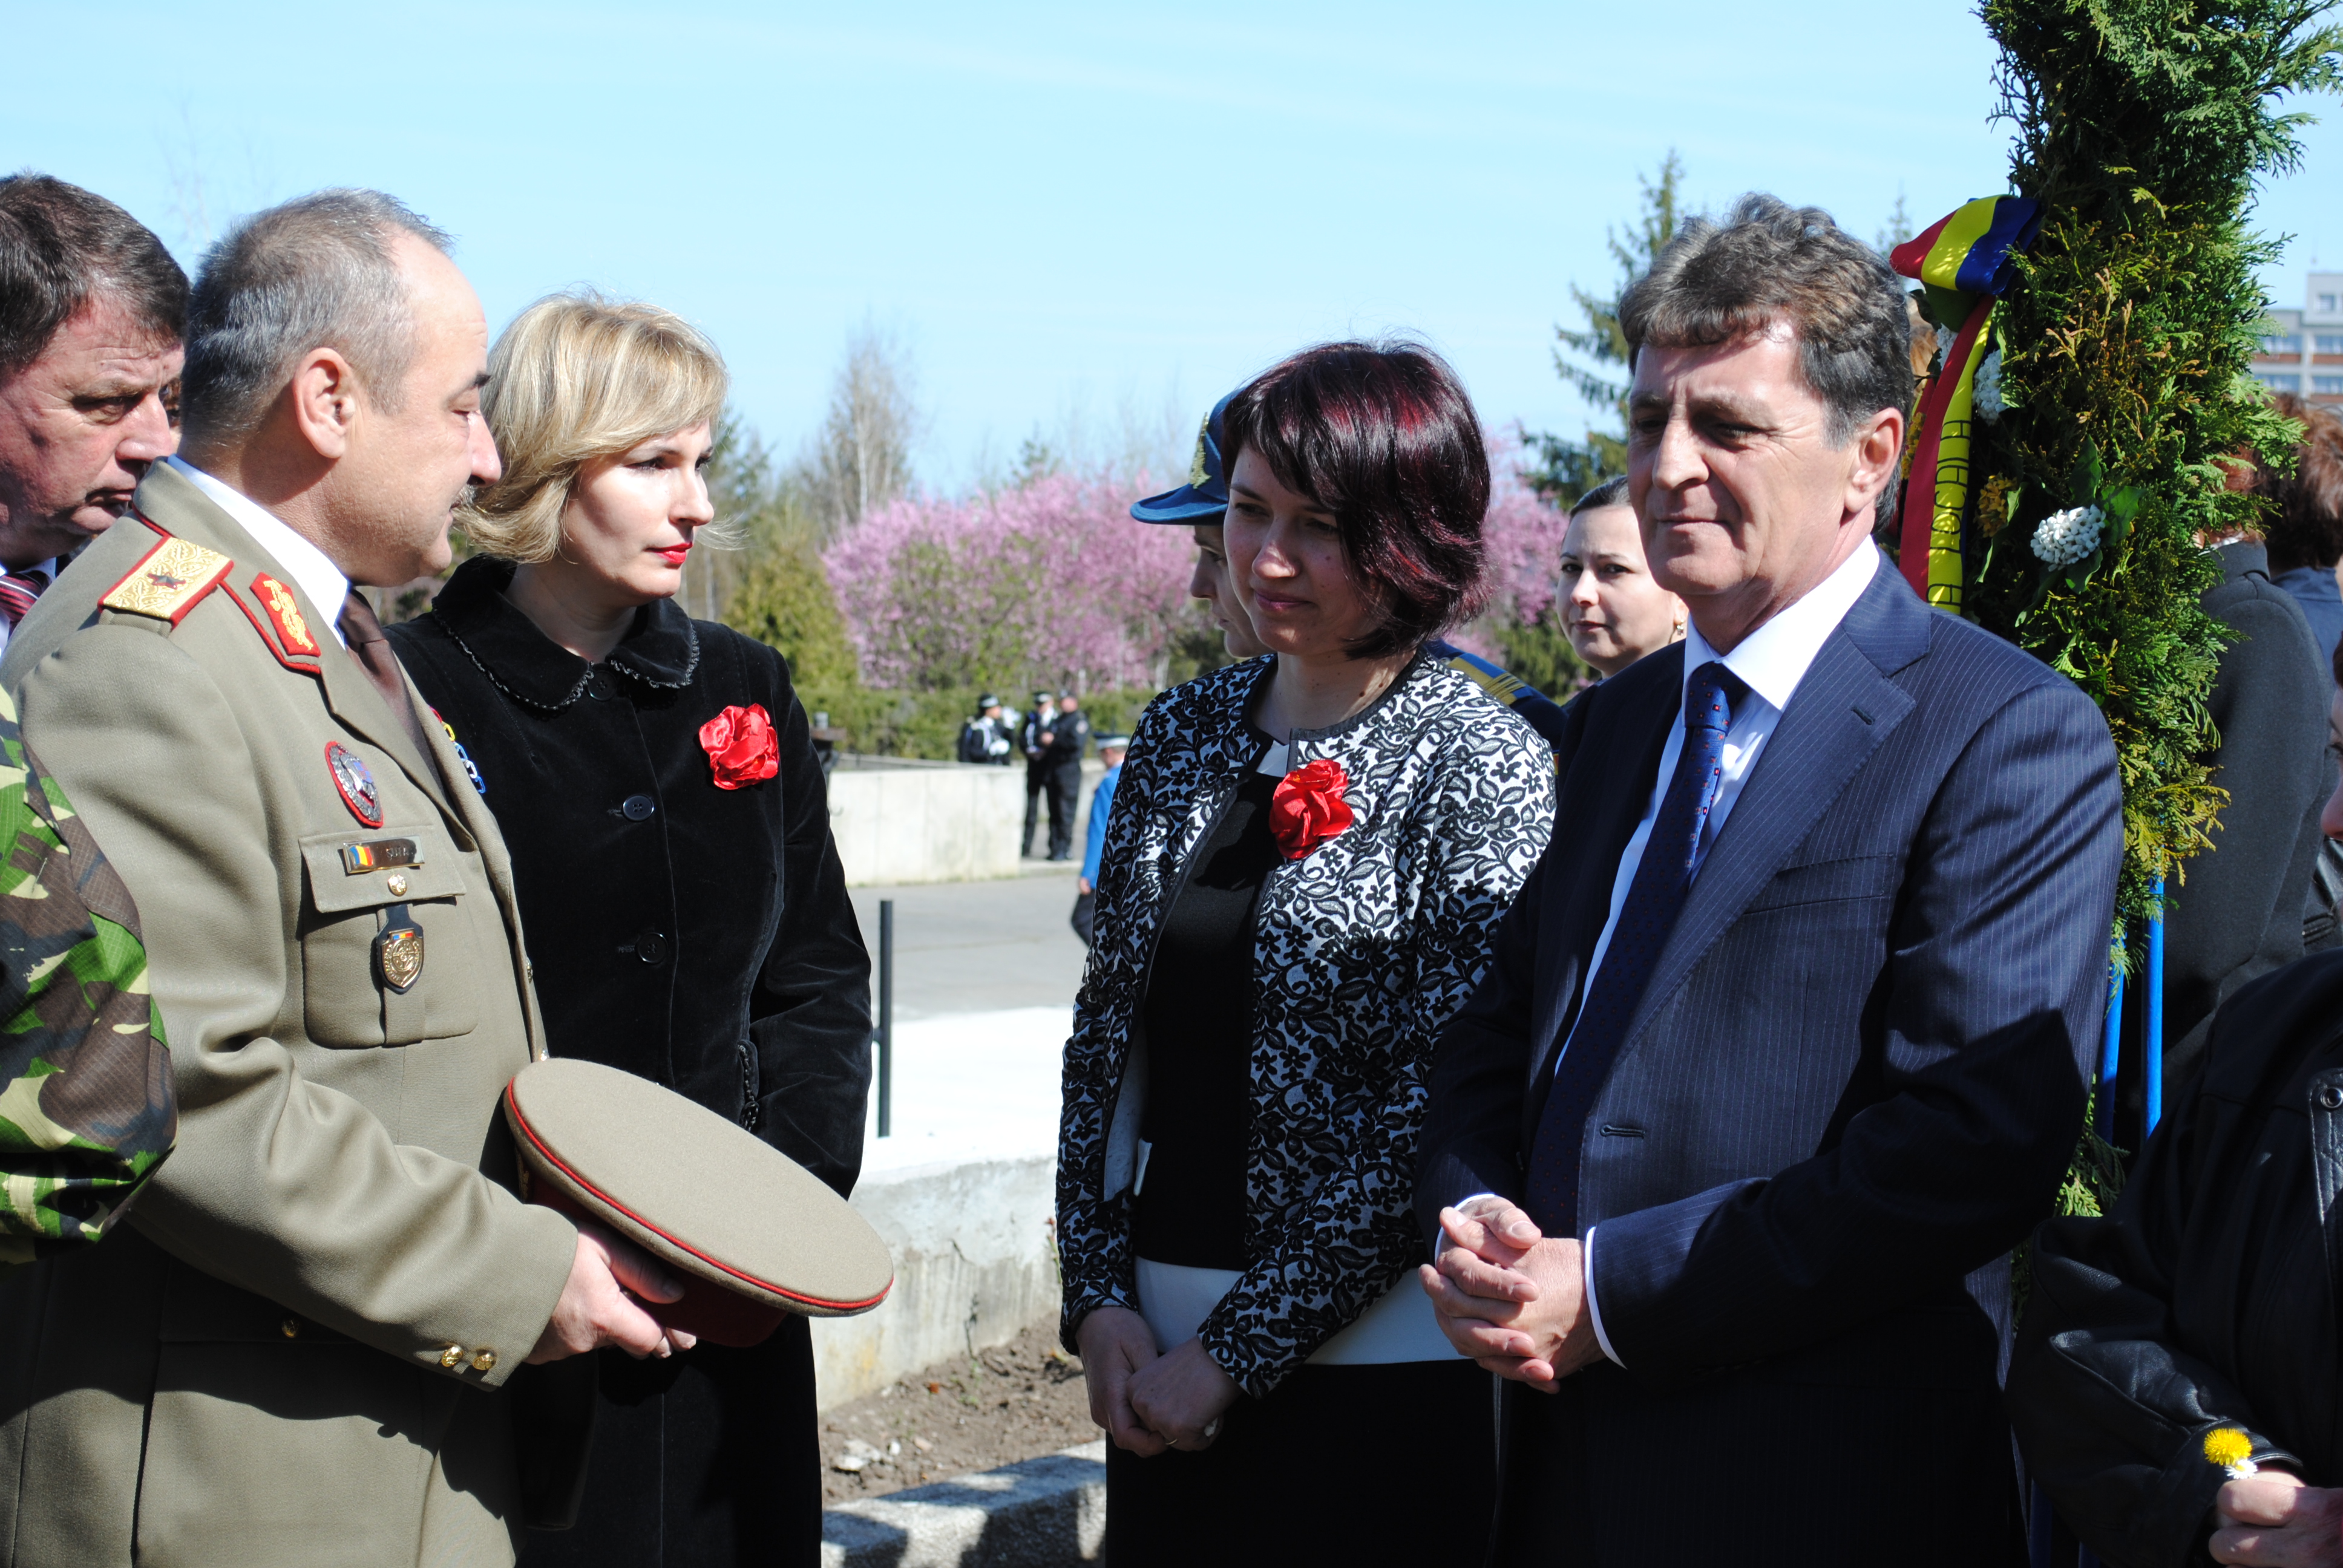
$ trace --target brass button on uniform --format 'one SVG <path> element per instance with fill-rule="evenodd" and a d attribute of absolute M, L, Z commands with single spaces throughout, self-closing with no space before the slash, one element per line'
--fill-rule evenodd
<path fill-rule="evenodd" d="M 284 1336 L 289 1339 L 297 1337 L 300 1326 L 297 1318 L 288 1317 L 281 1323 L 281 1331 Z"/>
<path fill-rule="evenodd" d="M 387 879 L 387 890 L 393 897 L 402 897 L 407 894 L 408 888 L 407 879 L 403 874 L 393 872 Z"/>
<path fill-rule="evenodd" d="M 492 1350 L 483 1348 L 474 1353 L 471 1359 L 471 1365 L 476 1372 L 486 1373 L 493 1370 L 497 1362 L 497 1358 Z"/>
<path fill-rule="evenodd" d="M 439 1363 L 443 1368 L 453 1371 L 463 1362 L 465 1355 L 464 1348 L 458 1344 L 450 1343 L 444 1348 L 438 1358 Z"/>

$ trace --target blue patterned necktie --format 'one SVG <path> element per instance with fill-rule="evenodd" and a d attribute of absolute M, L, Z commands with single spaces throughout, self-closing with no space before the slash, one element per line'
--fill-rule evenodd
<path fill-rule="evenodd" d="M 1720 661 L 1708 661 L 1694 672 L 1684 692 L 1683 748 L 1612 936 L 1556 1070 L 1530 1155 L 1526 1210 L 1547 1237 L 1576 1237 L 1582 1131 L 1691 887 L 1700 838 L 1721 779 L 1724 745 L 1734 707 L 1748 688 Z"/>

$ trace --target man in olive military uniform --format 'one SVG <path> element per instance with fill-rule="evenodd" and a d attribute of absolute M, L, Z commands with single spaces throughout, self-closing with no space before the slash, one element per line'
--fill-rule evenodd
<path fill-rule="evenodd" d="M 478 409 L 488 338 L 478 302 L 429 226 L 386 196 L 344 190 L 303 198 L 246 220 L 210 253 L 190 306 L 183 456 L 148 472 L 128 517 L 69 567 L 20 625 L 0 666 L 31 748 L 61 784 L 137 903 L 181 1109 L 178 1144 L 106 1245 L 20 1270 L 0 1285 L 0 1568 L 509 1563 L 522 1508 L 508 1380 L 518 1367 L 615 1343 L 640 1355 L 680 1346 L 620 1291 L 671 1301 L 674 1283 L 616 1238 L 521 1201 L 498 1093 L 542 1048 L 505 849 L 443 730 L 419 707 L 354 584 L 396 585 L 447 565 L 449 515 L 465 488 L 500 471 Z"/>

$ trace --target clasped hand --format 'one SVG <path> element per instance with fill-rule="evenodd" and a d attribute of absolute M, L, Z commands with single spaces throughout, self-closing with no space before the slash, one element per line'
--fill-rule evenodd
<path fill-rule="evenodd" d="M 1145 1457 L 1172 1448 L 1196 1452 L 1210 1446 L 1219 1433 L 1221 1419 L 1242 1391 L 1204 1352 L 1200 1340 L 1192 1339 L 1165 1354 L 1157 1354 L 1151 1331 L 1139 1313 L 1121 1308 L 1101 1308 L 1084 1316 L 1075 1336 L 1083 1364 L 1092 1418 L 1121 1449 Z"/>
<path fill-rule="evenodd" d="M 571 1271 L 549 1319 L 527 1362 L 536 1363 L 556 1361 L 614 1344 L 639 1361 L 648 1355 L 666 1359 L 676 1350 L 692 1349 L 697 1336 L 682 1330 L 663 1327 L 639 1304 L 643 1300 L 668 1304 L 682 1298 L 684 1286 L 649 1255 L 598 1223 L 580 1221 Z"/>
<path fill-rule="evenodd" d="M 1574 1239 L 1546 1239 L 1523 1211 L 1503 1199 L 1482 1198 L 1440 1213 L 1444 1242 L 1433 1264 L 1422 1266 L 1418 1274 L 1443 1332 L 1457 1350 L 1485 1369 L 1545 1392 L 1554 1392 L 1561 1380 L 1601 1357 L 1586 1302 L 1581 1244 Z"/>
<path fill-rule="evenodd" d="M 2217 1528 L 2207 1543 L 2212 1559 L 2220 1563 L 2258 1565 L 2261 1568 L 2335 1568 L 2343 1563 L 2343 1490 L 2310 1487 L 2290 1473 L 2267 1471 L 2226 1482 L 2216 1496 Z"/>

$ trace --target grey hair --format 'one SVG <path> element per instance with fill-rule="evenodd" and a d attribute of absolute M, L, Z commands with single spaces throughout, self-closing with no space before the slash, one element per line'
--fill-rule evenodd
<path fill-rule="evenodd" d="M 412 236 L 445 254 L 450 237 L 392 197 L 369 190 L 340 188 L 315 192 L 243 219 L 206 252 L 189 302 L 181 406 L 187 435 L 195 440 L 235 439 L 256 429 L 297 357 L 319 347 L 332 347 L 347 360 L 377 407 L 396 412 L 415 352 L 413 312 L 392 251 L 398 236 Z"/>
<path fill-rule="evenodd" d="M 1827 437 L 1840 447 L 1875 414 L 1891 407 L 1908 417 L 1915 392 L 1909 316 L 1902 283 L 1873 248 L 1842 231 L 1820 208 L 1795 208 L 1768 194 L 1740 197 L 1722 222 L 1703 216 L 1687 221 L 1620 299 L 1619 320 L 1632 364 L 1641 347 L 1708 347 L 1780 324 L 1795 331 L 1804 379 L 1827 407 Z M 1877 504 L 1883 520 L 1895 506 L 1896 485 L 1889 484 Z"/>

